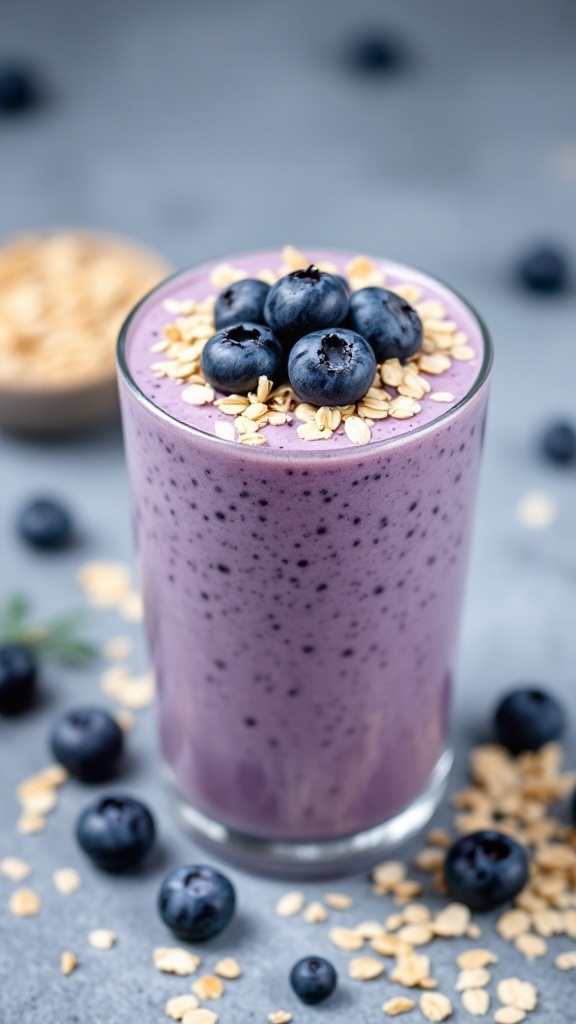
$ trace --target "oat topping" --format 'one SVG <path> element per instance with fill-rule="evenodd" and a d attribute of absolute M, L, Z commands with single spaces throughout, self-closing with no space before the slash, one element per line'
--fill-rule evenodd
<path fill-rule="evenodd" d="M 65 951 L 61 954 L 60 963 L 61 973 L 66 976 L 71 975 L 78 965 L 78 960 L 75 954 L 70 951 Z"/>
<path fill-rule="evenodd" d="M 382 1011 L 389 1016 L 393 1017 L 410 1011 L 416 1006 L 415 1002 L 411 999 L 404 997 L 398 996 L 390 999 L 382 1005 Z"/>
<path fill-rule="evenodd" d="M 479 988 L 477 989 L 471 988 L 464 991 L 462 995 L 462 1004 L 465 1010 L 472 1016 L 483 1016 L 487 1014 L 490 1006 L 490 995 L 485 989 Z"/>
<path fill-rule="evenodd" d="M 289 1024 L 293 1019 L 292 1014 L 286 1011 L 279 1010 L 268 1014 L 267 1021 L 268 1019 L 269 1024 Z"/>
<path fill-rule="evenodd" d="M 348 973 L 350 978 L 361 981 L 372 980 L 382 975 L 385 971 L 385 966 L 381 961 L 369 956 L 355 957 L 349 962 L 348 969 Z"/>
<path fill-rule="evenodd" d="M 390 359 L 381 364 L 368 394 L 354 405 L 339 409 L 309 406 L 298 402 L 290 386 L 261 377 L 255 394 L 216 397 L 214 390 L 204 379 L 201 367 L 202 349 L 216 330 L 213 314 L 217 291 L 247 276 L 246 272 L 223 263 L 213 269 L 210 279 L 216 293 L 201 301 L 165 299 L 164 305 L 167 315 L 173 317 L 164 327 L 164 338 L 153 345 L 152 373 L 158 378 L 168 378 L 183 386 L 181 400 L 192 405 L 213 405 L 225 416 L 234 417 L 233 424 L 217 420 L 214 426 L 215 436 L 249 445 L 267 444 L 266 434 L 260 433 L 262 428 L 290 422 L 293 414 L 301 422 L 295 429 L 303 441 L 329 440 L 334 432 L 344 430 L 352 445 L 366 445 L 371 439 L 371 428 L 375 421 L 389 417 L 400 420 L 412 418 L 420 412 L 422 400 L 449 404 L 455 400 L 451 392 L 433 389 L 428 377 L 439 377 L 451 368 L 453 361 L 473 360 L 476 354 L 468 342 L 468 338 L 447 315 L 443 302 L 422 299 L 422 290 L 414 284 L 404 282 L 388 286 L 415 308 L 422 322 L 423 336 L 421 348 L 402 365 L 398 359 Z M 352 291 L 374 285 L 382 287 L 386 284 L 385 274 L 371 259 L 359 256 L 347 263 L 346 274 Z M 256 276 L 272 285 L 283 275 L 308 266 L 309 259 L 295 247 L 287 246 L 282 253 L 282 265 L 276 270 L 265 268 Z M 337 272 L 333 264 L 321 261 L 318 269 Z"/>
<path fill-rule="evenodd" d="M 429 993 L 423 993 L 419 1001 L 419 1005 L 422 1012 L 426 1019 L 435 1022 L 440 1022 L 451 1016 L 453 1011 L 451 1002 L 448 997 L 440 993 L 431 992 Z"/>
<path fill-rule="evenodd" d="M 519 1024 L 526 1019 L 526 1014 L 524 1010 L 509 1006 L 504 1006 L 497 1009 L 494 1015 L 495 1024 Z"/>
<path fill-rule="evenodd" d="M 503 979 L 497 984 L 497 994 L 500 1001 L 506 1006 L 513 1007 L 520 1010 L 529 1011 L 533 1010 L 537 1003 L 537 993 L 536 989 L 532 983 L 521 980 L 515 977 Z"/>

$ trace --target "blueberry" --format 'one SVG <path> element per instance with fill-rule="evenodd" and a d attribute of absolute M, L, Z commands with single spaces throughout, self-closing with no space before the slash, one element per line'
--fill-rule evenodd
<path fill-rule="evenodd" d="M 557 293 L 565 290 L 568 284 L 569 272 L 569 265 L 567 257 L 561 249 L 547 245 L 542 245 L 529 252 L 520 260 L 517 270 L 518 279 L 525 288 L 532 291 L 543 293 Z"/>
<path fill-rule="evenodd" d="M 350 295 L 350 285 L 347 279 L 343 275 L 337 274 L 333 274 L 334 279 L 339 283 L 346 293 L 348 295 Z"/>
<path fill-rule="evenodd" d="M 398 40 L 390 35 L 381 32 L 377 30 L 367 30 L 349 41 L 346 48 L 346 59 L 352 70 L 366 74 L 377 75 L 393 71 L 405 64 L 405 56 L 404 49 Z"/>
<path fill-rule="evenodd" d="M 529 869 L 526 852 L 516 840 L 498 831 L 484 830 L 461 837 L 447 851 L 444 868 L 445 881 L 450 896 L 474 910 L 489 910 L 511 899 L 519 893 L 528 880 Z"/>
<path fill-rule="evenodd" d="M 34 548 L 44 550 L 58 550 L 67 546 L 71 542 L 73 531 L 73 525 L 70 513 L 60 502 L 47 498 L 40 498 L 32 501 L 23 508 L 20 514 L 18 524 L 19 533 L 24 541 Z"/>
<path fill-rule="evenodd" d="M 368 287 L 354 292 L 350 299 L 350 309 L 347 324 L 365 338 L 373 348 L 378 364 L 390 358 L 396 358 L 403 362 L 420 348 L 423 334 L 421 321 L 415 309 L 404 299 L 392 291 L 377 287 Z"/>
<path fill-rule="evenodd" d="M 0 68 L 0 112 L 6 114 L 17 114 L 29 109 L 35 105 L 38 99 L 38 88 L 35 79 L 29 70 L 15 65 L 11 67 L 7 66 Z"/>
<path fill-rule="evenodd" d="M 376 370 L 376 360 L 370 345 L 358 334 L 348 330 L 337 328 L 331 330 L 317 331 L 302 338 L 296 343 L 290 354 L 288 368 L 290 382 L 300 400 L 320 406 L 331 406 L 352 404 L 365 396 L 373 381 Z"/>
<path fill-rule="evenodd" d="M 498 741 L 514 754 L 527 750 L 537 750 L 548 742 L 558 740 L 564 731 L 565 723 L 564 711 L 555 698 L 536 686 L 514 689 L 501 700 L 496 709 L 494 720 L 495 730 Z"/>
<path fill-rule="evenodd" d="M 264 311 L 264 305 L 270 286 L 261 280 L 247 278 L 231 284 L 219 294 L 216 301 L 214 314 L 215 318 L 215 324 L 218 330 L 228 326 L 240 323 L 246 323 L 265 324 Z"/>
<path fill-rule="evenodd" d="M 76 824 L 76 836 L 79 844 L 84 851 L 99 868 L 109 871 L 120 871 L 134 867 L 141 862 L 151 849 L 155 839 L 156 830 L 153 816 L 145 804 L 129 796 L 112 794 L 102 796 L 82 811 Z"/>
<path fill-rule="evenodd" d="M 283 343 L 290 345 L 305 335 L 322 328 L 335 327 L 345 319 L 348 311 L 348 296 L 347 291 L 335 276 L 317 269 L 313 264 L 306 269 L 298 270 L 282 278 L 272 286 L 266 299 L 265 308 L 266 320 L 276 335 Z"/>
<path fill-rule="evenodd" d="M 161 886 L 158 898 L 158 910 L 163 921 L 178 937 L 191 942 L 204 941 L 217 935 L 228 925 L 234 913 L 236 900 L 234 887 L 227 877 L 211 867 L 202 865 L 180 866 L 167 875 Z"/>
<path fill-rule="evenodd" d="M 321 957 L 309 956 L 301 959 L 293 967 L 290 976 L 290 983 L 295 993 L 301 1001 L 307 1005 L 316 1005 L 327 999 L 333 992 L 337 983 L 337 972 L 330 962 Z"/>
<path fill-rule="evenodd" d="M 227 393 L 248 393 L 257 387 L 259 377 L 263 375 L 279 383 L 284 363 L 284 354 L 281 344 L 268 327 L 252 323 L 241 323 L 221 330 L 209 340 L 203 350 L 201 360 L 202 370 L 207 381 L 220 391 Z"/>
<path fill-rule="evenodd" d="M 51 749 L 56 760 L 63 764 L 73 776 L 82 781 L 91 782 L 103 781 L 115 775 L 123 749 L 123 733 L 119 725 L 105 710 L 94 707 L 80 707 L 67 712 L 58 719 L 51 733 Z"/>
<path fill-rule="evenodd" d="M 549 425 L 543 434 L 541 441 L 542 452 L 547 459 L 558 464 L 568 464 L 576 461 L 576 428 L 572 423 L 565 421 L 557 421 Z"/>
<path fill-rule="evenodd" d="M 35 659 L 30 649 L 24 645 L 16 644 L 2 644 L 0 648 L 0 714 L 7 715 L 17 714 L 27 709 L 33 702 L 36 694 L 37 668 Z"/>

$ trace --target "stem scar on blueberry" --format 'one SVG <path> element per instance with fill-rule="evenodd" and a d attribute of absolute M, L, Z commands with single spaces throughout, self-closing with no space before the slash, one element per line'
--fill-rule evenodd
<path fill-rule="evenodd" d="M 328 333 L 323 336 L 320 347 L 318 350 L 318 361 L 325 366 L 329 372 L 338 372 L 347 369 L 351 362 L 353 353 L 352 346 L 347 340 L 334 333 Z"/>
<path fill-rule="evenodd" d="M 308 280 L 315 282 L 321 281 L 321 272 L 314 264 L 310 264 L 306 269 L 300 269 L 295 271 L 290 275 L 294 278 Z"/>
<path fill-rule="evenodd" d="M 261 337 L 261 332 L 256 328 L 247 328 L 242 325 L 239 325 L 228 329 L 224 333 L 224 340 L 233 344 L 240 344 L 246 341 L 251 341 L 258 342 Z"/>

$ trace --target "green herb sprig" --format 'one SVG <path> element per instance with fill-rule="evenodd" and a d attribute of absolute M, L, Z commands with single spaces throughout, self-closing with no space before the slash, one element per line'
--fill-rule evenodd
<path fill-rule="evenodd" d="M 0 643 L 16 643 L 31 647 L 40 658 L 50 658 L 65 663 L 78 664 L 88 661 L 97 655 L 96 647 L 80 635 L 81 628 L 85 623 L 87 616 L 86 612 L 79 610 L 54 617 L 40 625 L 33 625 L 28 622 L 30 611 L 30 604 L 24 595 L 18 593 L 11 596 L 0 610 Z"/>

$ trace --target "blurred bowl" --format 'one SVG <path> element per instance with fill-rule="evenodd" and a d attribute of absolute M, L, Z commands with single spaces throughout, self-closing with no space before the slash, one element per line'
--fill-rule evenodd
<path fill-rule="evenodd" d="M 70 230 L 39 233 L 12 240 L 0 247 L 0 426 L 11 431 L 33 435 L 61 434 L 101 424 L 117 414 L 118 404 L 115 364 L 115 348 L 118 331 L 127 313 L 148 290 L 169 274 L 172 268 L 158 253 L 130 239 L 88 230 Z"/>

